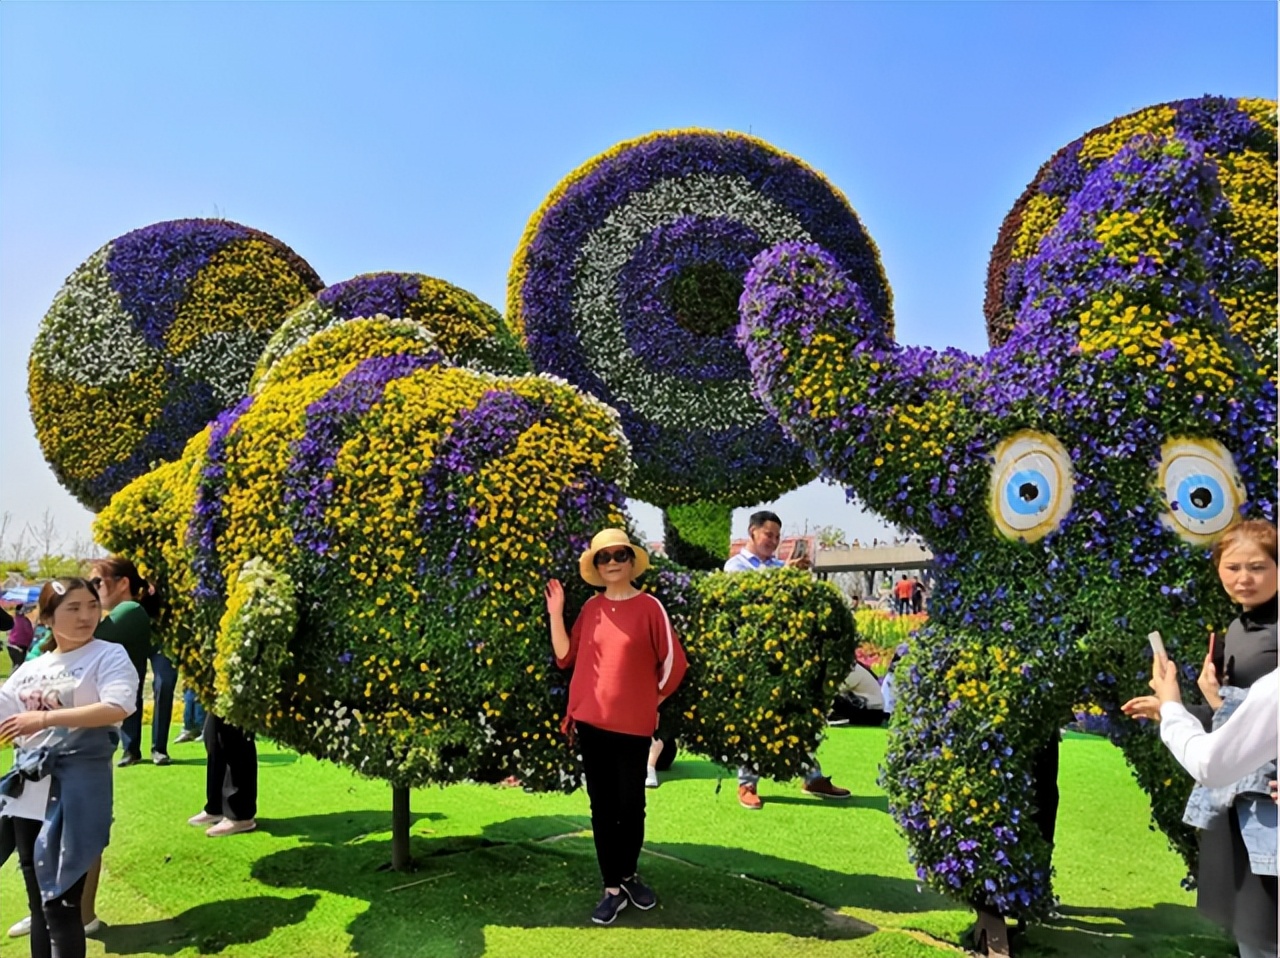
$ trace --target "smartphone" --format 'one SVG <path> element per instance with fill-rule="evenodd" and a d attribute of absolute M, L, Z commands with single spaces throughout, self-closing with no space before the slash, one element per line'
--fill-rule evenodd
<path fill-rule="evenodd" d="M 1148 639 L 1151 646 L 1154 657 L 1158 658 L 1163 657 L 1167 658 L 1167 653 L 1160 634 L 1157 630 L 1148 634 Z"/>
<path fill-rule="evenodd" d="M 798 539 L 794 548 L 791 558 L 796 559 L 804 558 L 807 554 L 807 539 Z"/>

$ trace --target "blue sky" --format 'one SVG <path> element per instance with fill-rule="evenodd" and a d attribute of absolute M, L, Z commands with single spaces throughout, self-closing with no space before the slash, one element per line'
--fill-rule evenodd
<path fill-rule="evenodd" d="M 103 243 L 129 230 L 165 219 L 218 215 L 264 230 L 294 247 L 330 284 L 374 269 L 420 271 L 450 280 L 503 309 L 507 269 L 523 226 L 546 194 L 572 168 L 618 141 L 657 129 L 694 126 L 752 132 L 820 169 L 846 194 L 880 248 L 894 294 L 899 341 L 985 351 L 981 308 L 987 258 L 1002 218 L 1041 163 L 1066 142 L 1118 115 L 1161 101 L 1205 94 L 1276 97 L 1277 6 L 1261 1 L 1200 3 L 442 4 L 0 4 L 0 327 L 8 356 L 0 386 L 5 450 L 0 506 L 19 528 L 51 508 L 67 541 L 87 533 L 91 516 L 59 488 L 41 456 L 27 410 L 25 362 L 40 320 L 66 275 Z M 785 496 L 779 507 L 789 527 L 833 522 L 865 540 L 880 530 L 833 489 L 816 485 Z M 661 535 L 656 511 L 639 506 L 635 517 L 651 536 Z"/>

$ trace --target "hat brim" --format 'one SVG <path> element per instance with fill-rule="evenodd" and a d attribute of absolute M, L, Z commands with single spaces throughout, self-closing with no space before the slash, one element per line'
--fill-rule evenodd
<path fill-rule="evenodd" d="M 605 583 L 594 564 L 594 557 L 597 552 L 622 545 L 626 545 L 631 548 L 635 556 L 632 580 L 639 579 L 650 567 L 650 559 L 648 551 L 632 542 L 604 545 L 594 550 L 589 549 L 581 554 L 579 561 L 580 574 L 584 581 L 595 587 L 604 587 Z"/>

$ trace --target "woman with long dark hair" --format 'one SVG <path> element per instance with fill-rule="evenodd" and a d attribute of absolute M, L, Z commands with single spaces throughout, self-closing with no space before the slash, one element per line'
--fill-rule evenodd
<path fill-rule="evenodd" d="M 142 761 L 142 697 L 148 662 L 152 665 L 153 677 L 152 760 L 155 765 L 170 765 L 167 742 L 171 722 L 177 671 L 152 639 L 151 625 L 158 612 L 158 599 L 131 560 L 116 555 L 94 561 L 92 581 L 98 589 L 103 609 L 107 613 L 97 633 L 99 638 L 122 645 L 126 650 L 138 673 L 137 708 L 122 725 L 123 753 L 118 764 L 123 768 Z"/>

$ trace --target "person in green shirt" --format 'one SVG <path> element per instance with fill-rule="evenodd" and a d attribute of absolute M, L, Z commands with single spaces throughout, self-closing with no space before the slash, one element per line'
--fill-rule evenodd
<path fill-rule="evenodd" d="M 116 765 L 126 768 L 142 761 L 142 697 L 148 662 L 152 662 L 155 675 L 154 689 L 152 760 L 155 765 L 168 765 L 167 740 L 172 711 L 176 672 L 160 651 L 153 647 L 151 632 L 152 611 L 143 604 L 155 604 L 155 597 L 132 561 L 116 556 L 94 561 L 92 582 L 98 590 L 106 614 L 95 633 L 97 638 L 123 646 L 138 674 L 137 709 L 121 724 L 122 756 Z"/>

